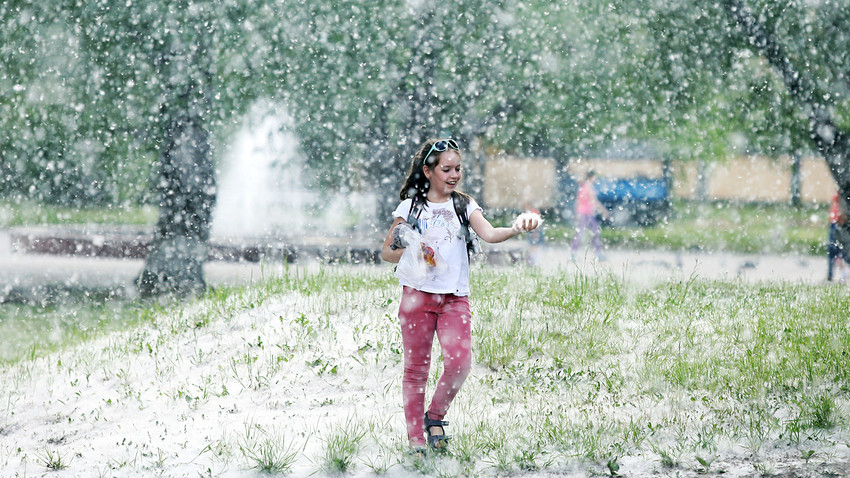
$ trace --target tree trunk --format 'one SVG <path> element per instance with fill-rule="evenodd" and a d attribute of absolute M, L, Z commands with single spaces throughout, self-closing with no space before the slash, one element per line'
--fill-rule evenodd
<path fill-rule="evenodd" d="M 724 4 L 728 12 L 741 29 L 757 52 L 765 57 L 770 65 L 776 69 L 794 99 L 808 114 L 810 136 L 817 149 L 823 156 L 838 186 L 840 195 L 850 204 L 850 136 L 836 127 L 833 117 L 824 101 L 816 97 L 815 90 L 809 80 L 796 69 L 775 36 L 764 27 L 749 8 L 745 5 L 744 0 L 725 0 Z M 850 251 L 850 223 L 842 226 L 845 230 L 840 234 L 843 249 Z"/>
<path fill-rule="evenodd" d="M 204 124 L 201 108 L 189 101 L 187 108 L 172 115 L 161 155 L 158 187 L 160 195 L 160 215 L 155 230 L 153 243 L 144 268 L 137 282 L 141 296 L 172 294 L 182 296 L 202 293 L 206 287 L 203 271 L 203 266 L 207 256 L 212 212 L 215 202 L 215 174 L 210 152 L 209 133 Z"/>

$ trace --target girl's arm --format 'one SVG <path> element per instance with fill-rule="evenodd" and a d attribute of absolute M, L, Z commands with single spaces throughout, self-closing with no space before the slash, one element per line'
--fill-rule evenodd
<path fill-rule="evenodd" d="M 382 247 L 381 256 L 382 260 L 393 263 L 398 263 L 405 249 L 401 248 L 393 250 L 390 246 L 393 242 L 393 231 L 398 224 L 405 221 L 401 218 L 395 218 L 395 219 L 389 230 Z"/>
<path fill-rule="evenodd" d="M 480 209 L 476 209 L 469 218 L 470 225 L 477 235 L 483 240 L 488 243 L 498 243 L 514 237 L 518 235 L 522 232 L 527 232 L 536 228 L 540 223 L 535 219 L 527 219 L 523 221 L 520 231 L 509 227 L 501 227 L 495 228 L 490 223 L 483 215 Z"/>

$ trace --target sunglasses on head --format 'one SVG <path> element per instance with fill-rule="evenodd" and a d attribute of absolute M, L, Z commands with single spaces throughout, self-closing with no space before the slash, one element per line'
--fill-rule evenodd
<path fill-rule="evenodd" d="M 456 141 L 452 139 L 446 139 L 444 140 L 440 140 L 434 143 L 429 151 L 426 155 L 423 160 L 423 164 L 427 164 L 427 160 L 432 152 L 436 151 L 439 152 L 443 152 L 450 148 L 455 150 L 459 150 L 459 147 Z"/>

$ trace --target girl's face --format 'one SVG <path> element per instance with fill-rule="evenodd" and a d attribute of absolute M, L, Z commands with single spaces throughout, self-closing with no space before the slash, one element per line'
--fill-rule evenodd
<path fill-rule="evenodd" d="M 435 202 L 443 202 L 448 199 L 459 184 L 462 178 L 461 158 L 457 152 L 451 149 L 446 150 L 446 151 L 439 153 L 438 160 L 434 168 L 430 169 L 427 165 L 423 167 L 424 174 L 430 183 L 428 194 L 428 199 Z"/>

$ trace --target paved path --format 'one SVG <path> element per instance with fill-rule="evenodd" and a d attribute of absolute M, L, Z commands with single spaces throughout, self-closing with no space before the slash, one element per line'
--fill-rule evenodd
<path fill-rule="evenodd" d="M 540 268 L 548 272 L 579 273 L 609 273 L 615 276 L 646 283 L 671 279 L 686 280 L 690 278 L 756 281 L 786 281 L 813 284 L 825 283 L 826 267 L 825 258 L 811 256 L 714 253 L 614 250 L 606 251 L 604 262 L 583 251 L 575 258 L 564 247 L 547 247 L 531 254 Z M 8 233 L 0 230 L 0 293 L 18 290 L 36 289 L 45 287 L 129 289 L 143 267 L 143 260 L 75 257 L 69 256 L 25 254 L 14 253 L 10 244 Z M 285 269 L 282 263 L 261 264 L 257 263 L 209 262 L 205 265 L 206 278 L 210 284 L 246 284 L 270 276 L 282 274 Z"/>
<path fill-rule="evenodd" d="M 5 231 L 0 231 L 0 302 L 9 295 L 38 298 L 45 290 L 66 289 L 84 289 L 113 290 L 123 294 L 133 294 L 133 283 L 140 273 L 144 265 L 144 261 L 140 259 L 126 259 L 79 257 L 63 255 L 33 254 L 16 253 L 12 248 L 9 234 Z M 205 276 L 209 284 L 247 284 L 258 280 L 265 276 L 284 273 L 284 263 L 263 264 L 250 262 L 208 262 L 205 266 Z"/>

